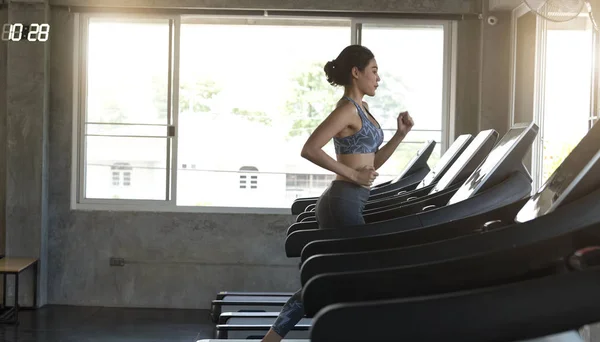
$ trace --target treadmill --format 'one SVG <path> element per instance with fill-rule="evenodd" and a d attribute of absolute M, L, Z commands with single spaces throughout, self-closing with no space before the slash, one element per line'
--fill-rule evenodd
<path fill-rule="evenodd" d="M 568 156 L 543 186 L 522 208 L 513 219 L 489 232 L 413 247 L 413 251 L 422 250 L 419 262 L 402 268 L 381 268 L 361 273 L 375 276 L 361 278 L 364 285 L 356 287 L 359 273 L 329 273 L 322 276 L 336 278 L 335 293 L 327 292 L 323 298 L 332 303 L 319 310 L 314 320 L 312 335 L 314 341 L 361 341 L 368 336 L 369 341 L 410 340 L 411 333 L 417 333 L 413 319 L 442 322 L 435 328 L 461 340 L 464 334 L 469 334 L 467 340 L 488 341 L 508 340 L 526 335 L 537 335 L 575 328 L 600 321 L 600 297 L 597 289 L 600 282 L 600 176 L 600 125 L 595 125 Z M 332 300 L 346 285 L 358 294 L 357 299 L 344 295 Z M 421 331 L 415 336 L 434 341 L 436 332 Z M 460 311 L 460 321 L 450 319 L 451 325 L 440 318 L 450 317 Z M 334 287 L 330 286 L 323 289 L 321 281 L 318 290 L 331 291 Z M 490 331 L 498 331 L 500 335 L 489 336 Z M 426 259 L 432 252 L 436 254 L 430 261 Z M 399 317 L 410 317 L 409 321 L 398 320 Z M 481 310 L 480 303 L 485 303 L 487 310 Z M 363 292 L 367 287 L 371 286 L 371 293 Z M 343 330 L 349 326 L 354 327 L 351 332 Z M 316 312 L 318 305 L 308 310 Z M 381 298 L 391 294 L 390 299 Z"/>
<path fill-rule="evenodd" d="M 390 191 L 387 196 L 379 199 L 369 200 L 365 206 L 365 213 L 373 210 L 388 203 L 393 203 L 393 200 L 402 194 L 406 197 L 414 196 L 418 197 L 427 194 L 439 180 L 448 170 L 460 155 L 461 155 L 472 140 L 472 134 L 463 134 L 458 137 L 444 154 L 435 166 L 412 191 Z M 312 210 L 303 212 L 298 215 L 296 221 L 299 222 L 315 218 L 315 213 L 314 208 Z"/>
<path fill-rule="evenodd" d="M 519 124 L 512 127 L 486 159 L 473 174 L 485 177 L 483 181 L 477 181 L 478 189 L 471 193 L 470 200 L 454 199 L 448 206 L 398 219 L 360 226 L 341 229 L 318 229 L 311 231 L 296 231 L 289 235 L 286 241 L 286 252 L 289 257 L 298 257 L 304 246 L 311 241 L 321 239 L 317 238 L 293 241 L 294 236 L 309 233 L 330 233 L 331 235 L 323 239 L 344 237 L 347 232 L 353 231 L 362 232 L 356 236 L 385 233 L 386 230 L 397 231 L 404 227 L 422 227 L 430 224 L 448 222 L 475 214 L 485 212 L 522 199 L 530 195 L 531 189 L 531 179 L 522 163 L 522 159 L 537 134 L 537 125 L 532 124 Z M 279 311 L 290 296 L 245 296 L 241 297 L 231 296 L 220 300 L 213 300 L 211 313 L 215 323 L 222 312 L 250 311 L 259 312 L 264 311 L 266 316 L 273 315 L 273 311 Z M 230 329 L 238 329 L 232 326 L 219 325 L 217 330 L 221 338 Z M 443 178 L 453 176 L 448 172 Z M 302 253 L 302 262 L 306 259 Z M 302 325 L 296 329 L 305 329 Z"/>
<path fill-rule="evenodd" d="M 554 277 L 581 269 L 584 264 L 595 263 L 596 268 L 600 262 L 600 186 L 600 125 L 595 125 L 573 150 L 545 183 L 521 208 L 510 220 L 504 219 L 492 229 L 443 240 L 398 248 L 387 256 L 396 262 L 381 266 L 376 262 L 364 270 L 338 272 L 328 270 L 309 279 L 303 289 L 303 299 L 307 317 L 324 312 L 327 306 L 342 303 L 358 303 L 370 301 L 396 300 L 492 287 L 547 277 Z M 369 323 L 364 327 L 377 325 L 385 329 L 383 321 L 377 321 L 367 316 Z M 380 251 L 362 252 L 362 258 L 369 259 Z M 386 307 L 382 302 L 378 302 L 379 309 Z M 593 287 L 596 293 L 600 278 Z M 497 220 L 491 214 L 489 220 Z M 387 330 L 398 330 L 396 326 Z"/>
<path fill-rule="evenodd" d="M 386 211 L 380 211 L 376 215 L 385 220 L 339 229 L 324 229 L 298 230 L 288 235 L 285 242 L 286 256 L 291 257 L 301 256 L 302 262 L 319 250 L 318 245 L 332 239 L 349 238 L 391 233 L 410 230 L 432 225 L 436 225 L 484 213 L 514 203 L 531 195 L 531 176 L 522 163 L 523 158 L 529 149 L 538 131 L 537 125 L 533 123 L 527 124 L 515 124 L 502 138 L 484 161 L 455 192 L 441 191 L 435 194 Z"/>
<path fill-rule="evenodd" d="M 432 193 L 437 193 L 462 182 L 476 169 L 487 156 L 497 142 L 498 134 L 494 129 L 481 131 L 452 165 L 435 186 L 431 190 Z M 216 299 L 212 301 L 211 310 L 211 315 L 213 322 L 217 323 L 223 306 L 227 306 L 227 311 L 244 312 L 248 310 L 252 312 L 263 312 L 278 311 L 285 302 L 294 293 L 288 292 L 271 293 L 267 292 L 246 292 L 222 291 L 217 294 Z M 293 223 L 288 229 L 287 233 L 288 235 L 296 230 L 307 229 L 317 229 L 318 225 L 314 222 Z M 248 302 L 255 302 L 260 301 L 263 305 L 254 306 L 251 308 L 247 308 Z"/>
<path fill-rule="evenodd" d="M 448 196 L 455 192 L 461 184 L 486 158 L 496 143 L 499 134 L 494 130 L 491 129 L 480 132 L 444 174 L 435 184 L 427 184 L 422 181 L 415 190 L 407 192 L 398 193 L 397 195 L 367 202 L 364 212 L 364 218 L 367 223 L 380 221 L 383 219 L 377 213 L 404 205 L 409 201 L 413 201 L 419 199 L 424 199 L 426 196 L 435 194 Z M 298 222 L 294 223 L 288 228 L 287 235 L 298 230 L 319 229 L 318 224 L 314 220 L 311 222 Z"/>
<path fill-rule="evenodd" d="M 588 248 L 600 245 L 600 124 L 592 128 L 538 192 L 525 203 L 511 221 L 505 221 L 491 230 L 450 239 L 398 249 L 395 256 L 387 255 L 395 259 L 400 266 L 380 265 L 376 260 L 368 270 L 344 272 L 329 271 L 312 277 L 304 286 L 303 296 L 307 317 L 315 316 L 312 332 L 318 331 L 321 341 L 330 340 L 361 341 L 375 330 L 385 331 L 388 339 L 401 331 L 397 317 L 403 315 L 403 311 L 395 311 L 390 317 L 390 310 L 399 310 L 396 304 L 422 296 L 454 296 L 453 291 L 478 291 L 490 286 L 498 286 L 517 281 L 527 281 L 541 277 L 551 276 L 563 270 L 565 262 L 573 268 L 582 262 L 571 261 L 590 251 L 596 251 L 595 261 L 599 260 L 600 248 Z M 315 323 L 320 319 L 330 324 L 318 330 Z M 332 318 L 323 319 L 327 313 L 340 323 L 336 326 L 331 326 Z M 600 281 L 599 273 L 593 288 L 594 294 Z M 395 302 L 385 311 L 385 300 Z M 363 253 L 363 258 L 369 260 L 374 253 Z M 370 311 L 355 309 L 362 306 L 371 307 Z M 267 331 L 270 324 L 263 324 L 263 334 Z M 481 183 L 471 182 L 472 187 L 477 187 Z M 260 327 L 248 325 L 256 332 Z M 404 310 L 409 317 L 413 310 Z M 225 326 L 217 326 L 217 330 L 224 330 Z M 343 331 L 349 326 L 354 327 L 349 331 Z M 238 324 L 235 329 L 244 328 Z M 342 307 L 348 307 L 346 313 Z M 556 283 L 551 281 L 546 286 Z"/>
<path fill-rule="evenodd" d="M 371 188 L 371 195 L 385 196 L 385 193 L 404 190 L 413 190 L 423 178 L 429 173 L 430 169 L 427 162 L 436 144 L 435 140 L 428 140 L 415 155 L 400 174 L 394 179 L 377 185 Z M 293 203 L 291 209 L 293 215 L 297 215 L 305 211 L 315 205 L 318 197 L 297 198 Z"/>

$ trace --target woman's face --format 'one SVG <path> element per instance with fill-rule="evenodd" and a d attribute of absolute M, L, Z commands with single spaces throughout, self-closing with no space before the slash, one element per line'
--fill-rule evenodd
<path fill-rule="evenodd" d="M 371 59 L 368 65 L 361 72 L 358 68 L 354 68 L 353 72 L 355 79 L 355 83 L 361 92 L 365 94 L 370 96 L 374 96 L 380 80 L 378 73 L 378 67 L 377 63 L 375 59 Z"/>

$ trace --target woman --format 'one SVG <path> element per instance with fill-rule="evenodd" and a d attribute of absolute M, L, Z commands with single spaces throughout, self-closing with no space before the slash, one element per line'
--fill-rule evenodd
<path fill-rule="evenodd" d="M 336 108 L 313 132 L 302 149 L 301 156 L 319 166 L 335 173 L 337 177 L 317 201 L 315 215 L 320 228 L 339 228 L 365 223 L 362 213 L 370 192 L 370 188 L 378 175 L 376 171 L 386 162 L 415 123 L 407 112 L 400 113 L 397 119 L 398 128 L 387 144 L 379 148 L 383 142 L 383 131 L 378 123 L 369 112 L 367 103 L 362 101 L 364 95 L 374 96 L 379 83 L 378 67 L 373 54 L 369 49 L 360 45 L 352 45 L 345 48 L 336 59 L 327 63 L 324 69 L 329 83 L 345 87 L 344 97 L 337 103 Z M 262 341 L 267 342 L 279 341 L 305 316 L 301 299 L 301 289 L 287 301 L 272 327 Z M 337 161 L 324 152 L 321 148 L 333 138 Z"/>

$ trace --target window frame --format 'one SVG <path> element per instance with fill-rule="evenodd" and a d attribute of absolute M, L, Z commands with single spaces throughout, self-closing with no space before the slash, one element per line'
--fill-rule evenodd
<path fill-rule="evenodd" d="M 126 211 L 181 212 L 238 214 L 289 214 L 289 208 L 249 207 L 187 206 L 177 205 L 178 135 L 179 93 L 180 31 L 182 22 L 191 18 L 198 21 L 220 19 L 236 21 L 267 18 L 247 15 L 220 16 L 216 15 L 158 14 L 125 13 L 74 13 L 73 62 L 73 109 L 71 175 L 71 210 L 93 210 Z M 87 73 L 88 34 L 89 22 L 93 18 L 122 19 L 126 21 L 135 20 L 170 20 L 169 63 L 168 126 L 174 126 L 175 134 L 167 138 L 166 195 L 166 200 L 98 199 L 85 198 L 86 162 L 85 128 L 87 113 Z M 345 20 L 350 23 L 349 41 L 351 45 L 360 43 L 361 24 L 376 24 L 411 27 L 420 26 L 443 26 L 444 32 L 443 100 L 441 154 L 445 151 L 453 139 L 451 132 L 454 132 L 454 97 L 456 61 L 456 25 L 454 20 L 393 19 L 355 18 L 349 12 L 347 17 L 331 17 L 324 16 L 310 17 L 300 16 L 278 17 L 276 19 L 304 20 L 308 23 L 314 21 Z"/>
<path fill-rule="evenodd" d="M 545 43 L 546 21 L 541 19 L 533 12 L 536 19 L 535 40 L 533 94 L 533 122 L 538 125 L 539 131 L 533 142 L 531 149 L 531 166 L 532 188 L 533 195 L 541 185 L 542 174 L 543 138 L 544 102 L 545 86 L 544 88 L 545 64 L 544 54 L 545 48 Z M 509 114 L 509 130 L 515 123 L 516 80 L 517 46 L 517 29 L 518 19 L 526 14 L 531 13 L 526 4 L 522 4 L 513 9 L 511 16 L 510 69 Z"/>
<path fill-rule="evenodd" d="M 175 170 L 177 159 L 176 151 L 177 145 L 177 135 L 165 137 L 166 141 L 166 174 L 165 199 L 161 200 L 151 199 L 99 199 L 85 197 L 86 163 L 87 163 L 85 126 L 87 119 L 87 90 L 88 34 L 89 23 L 92 18 L 104 18 L 114 20 L 121 19 L 126 22 L 139 21 L 167 21 L 170 28 L 169 47 L 169 52 L 168 79 L 168 89 L 169 93 L 167 107 L 167 125 L 163 125 L 168 131 L 170 126 L 178 127 L 176 115 L 178 108 L 177 93 L 171 91 L 178 83 L 178 58 L 174 55 L 179 24 L 180 16 L 174 15 L 118 14 L 99 13 L 101 14 L 75 14 L 74 57 L 74 84 L 73 99 L 74 103 L 73 124 L 74 129 L 73 136 L 73 166 L 78 170 L 73 173 L 72 196 L 76 198 L 72 202 L 72 209 L 89 209 L 112 210 L 116 207 L 133 208 L 127 210 L 136 210 L 147 207 L 157 211 L 175 204 L 176 190 L 171 184 L 176 184 L 176 174 Z M 138 125 L 156 126 L 153 124 L 139 123 Z"/>

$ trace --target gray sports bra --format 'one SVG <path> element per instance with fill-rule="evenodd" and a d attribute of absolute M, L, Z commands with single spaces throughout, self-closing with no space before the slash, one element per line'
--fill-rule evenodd
<path fill-rule="evenodd" d="M 373 153 L 377 152 L 384 139 L 383 130 L 371 122 L 358 104 L 352 99 L 348 97 L 343 97 L 346 99 L 354 103 L 357 109 L 362 122 L 362 128 L 354 134 L 343 138 L 333 138 L 335 150 L 336 154 L 352 154 Z"/>

